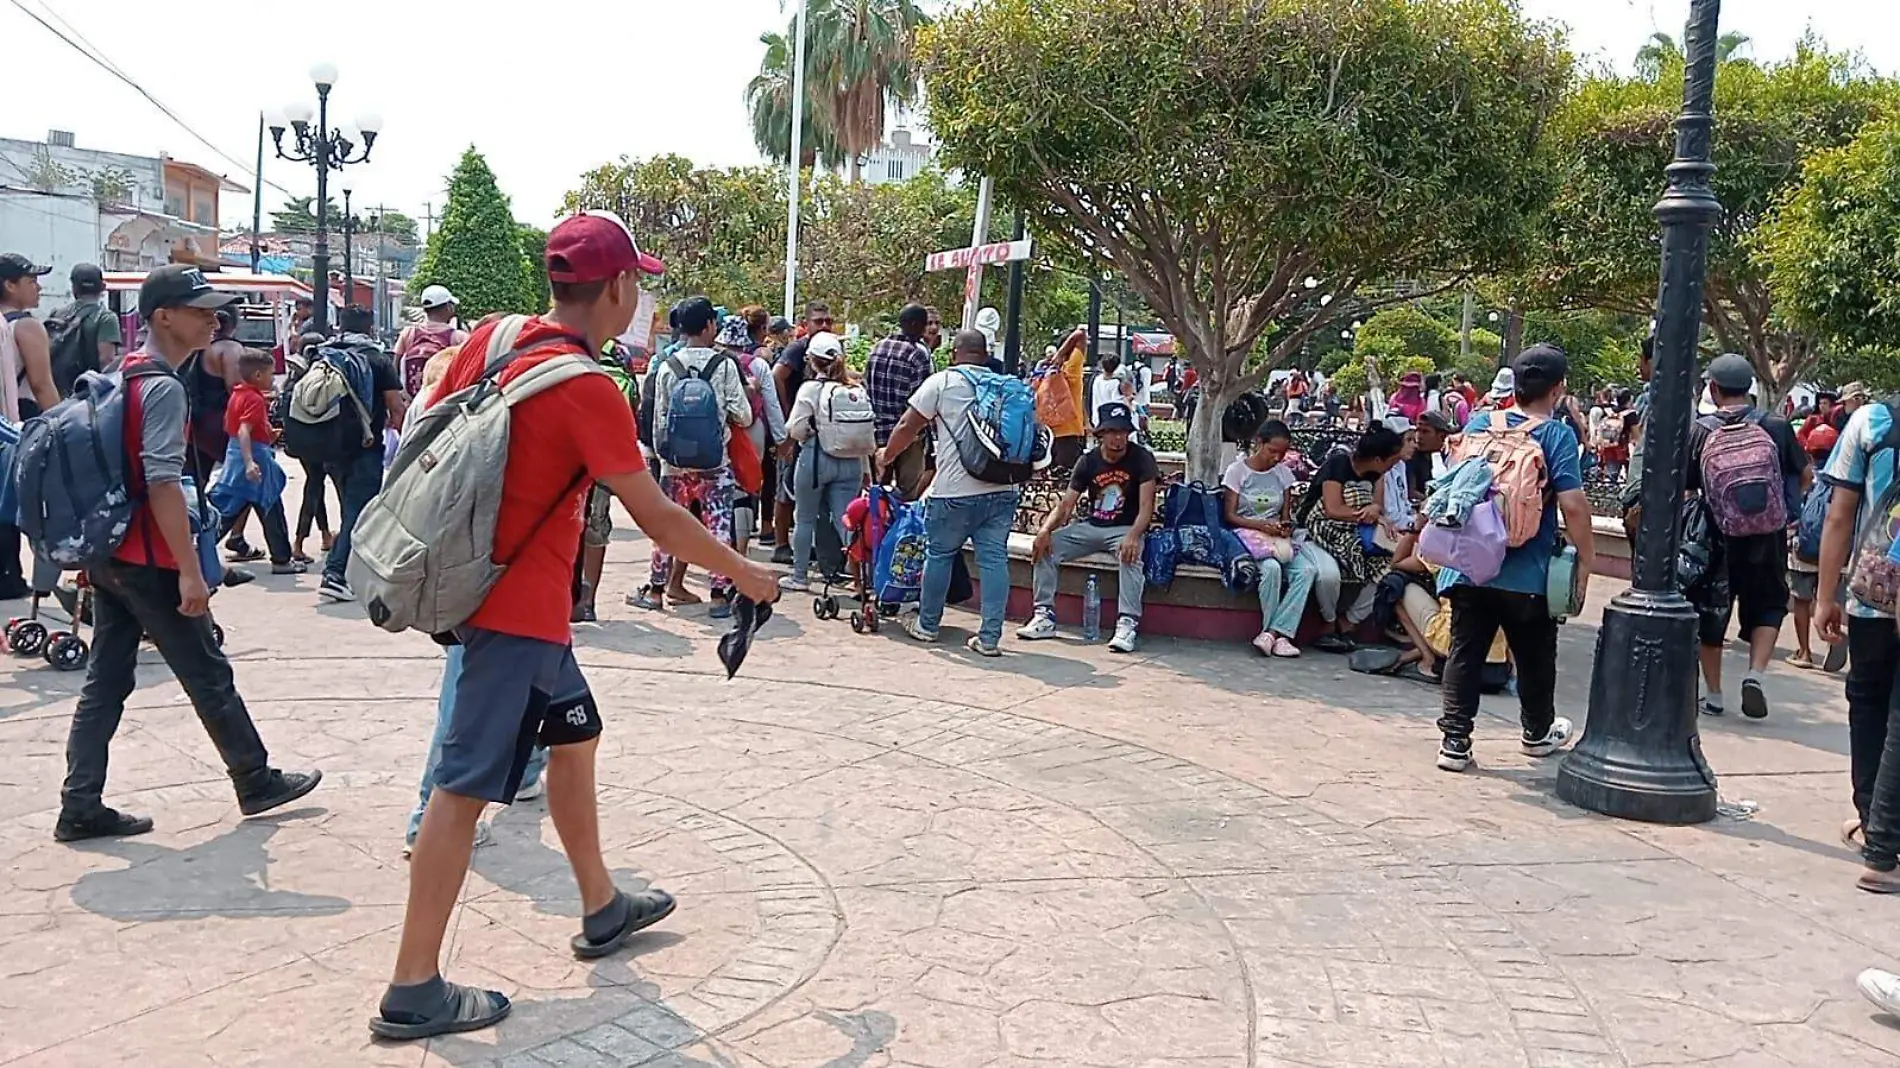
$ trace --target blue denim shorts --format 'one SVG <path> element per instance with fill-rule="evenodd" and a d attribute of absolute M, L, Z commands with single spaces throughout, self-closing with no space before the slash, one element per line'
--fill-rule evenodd
<path fill-rule="evenodd" d="M 435 787 L 463 796 L 504 803 L 512 803 L 533 747 L 582 743 L 598 736 L 603 728 L 599 711 L 575 660 L 571 646 L 475 628 L 465 628 L 457 634 L 463 646 L 463 671 L 456 685 L 454 714 L 443 740 L 434 777 Z"/>

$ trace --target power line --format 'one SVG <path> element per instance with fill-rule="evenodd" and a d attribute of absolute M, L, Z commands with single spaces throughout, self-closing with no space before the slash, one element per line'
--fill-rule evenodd
<path fill-rule="evenodd" d="M 237 168 L 238 173 L 250 173 L 251 166 L 233 157 L 199 133 L 134 79 L 101 53 L 96 54 L 54 25 L 20 0 L 8 0 L 12 5 L 97 66 L 131 88 L 184 131 L 219 157 Z M 291 191 L 273 181 L 266 180 L 262 183 L 287 196 L 292 196 Z M 49 5 L 45 5 L 48 12 L 61 22 L 65 22 Z"/>

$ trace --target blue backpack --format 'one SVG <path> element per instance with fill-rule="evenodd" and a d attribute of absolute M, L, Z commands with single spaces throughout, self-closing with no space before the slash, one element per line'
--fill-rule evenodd
<path fill-rule="evenodd" d="M 1826 513 L 1833 487 L 1822 479 L 1816 478 L 1800 506 L 1795 551 L 1796 558 L 1806 562 L 1818 564 L 1822 534 Z"/>
<path fill-rule="evenodd" d="M 1026 384 L 1015 377 L 969 366 L 951 368 L 969 383 L 975 395 L 962 428 L 950 428 L 963 467 L 977 480 L 995 484 L 1012 485 L 1030 481 L 1037 461 L 1047 455 L 1047 440 L 1036 416 L 1034 394 Z"/>
<path fill-rule="evenodd" d="M 118 373 L 83 372 L 75 382 L 71 396 L 40 415 L 23 423 L 12 467 L 18 502 L 18 525 L 36 555 L 68 571 L 104 561 L 122 544 L 143 494 L 141 485 L 128 485 L 128 434 L 138 434 L 142 418 L 129 412 L 127 384 L 135 378 L 166 373 L 148 362 L 127 360 L 130 366 Z"/>
<path fill-rule="evenodd" d="M 726 464 L 724 406 L 710 381 L 727 356 L 718 354 L 708 359 L 699 371 L 689 373 L 677 356 L 669 357 L 664 364 L 676 376 L 668 396 L 668 410 L 664 427 L 658 430 L 656 448 L 661 458 L 672 467 L 690 470 L 714 470 Z"/>

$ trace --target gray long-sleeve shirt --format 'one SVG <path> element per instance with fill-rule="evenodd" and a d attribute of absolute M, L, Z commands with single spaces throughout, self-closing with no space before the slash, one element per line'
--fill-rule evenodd
<path fill-rule="evenodd" d="M 140 451 L 145 482 L 148 486 L 181 481 L 186 453 L 187 395 L 183 384 L 176 374 L 156 356 L 151 361 L 165 372 L 132 379 L 132 386 L 140 390 L 142 425 Z"/>

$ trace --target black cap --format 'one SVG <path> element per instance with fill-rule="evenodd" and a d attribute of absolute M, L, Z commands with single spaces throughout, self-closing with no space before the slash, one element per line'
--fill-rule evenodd
<path fill-rule="evenodd" d="M 72 269 L 69 277 L 73 295 L 89 295 L 105 292 L 105 283 L 102 270 L 98 265 L 89 263 L 78 263 Z"/>
<path fill-rule="evenodd" d="M 1136 428 L 1129 405 L 1119 401 L 1111 401 L 1100 406 L 1097 411 L 1096 425 L 1097 431 L 1115 431 L 1134 432 Z"/>
<path fill-rule="evenodd" d="M 139 290 L 139 313 L 142 319 L 150 320 L 157 311 L 165 308 L 184 307 L 216 309 L 236 302 L 241 298 L 235 294 L 221 292 L 212 287 L 198 267 L 182 264 L 170 264 L 153 270 L 148 273 Z"/>
<path fill-rule="evenodd" d="M 1568 358 L 1561 349 L 1549 344 L 1538 344 L 1525 349 L 1512 363 L 1515 389 L 1520 393 L 1540 397 L 1567 378 Z"/>
<path fill-rule="evenodd" d="M 52 267 L 36 264 L 20 253 L 7 252 L 0 255 L 0 282 L 6 282 L 29 276 L 43 276 L 52 272 Z"/>
<path fill-rule="evenodd" d="M 775 334 L 790 332 L 794 326 L 785 316 L 776 316 L 771 319 L 768 325 L 768 333 Z"/>
<path fill-rule="evenodd" d="M 1754 386 L 1754 370 L 1746 358 L 1733 352 L 1717 356 L 1706 369 L 1706 378 L 1725 393 L 1731 395 L 1746 394 Z"/>
<path fill-rule="evenodd" d="M 673 308 L 672 315 L 675 328 L 688 335 L 696 335 L 702 332 L 710 325 L 717 321 L 718 315 L 717 309 L 706 296 L 695 296 L 682 301 Z"/>

